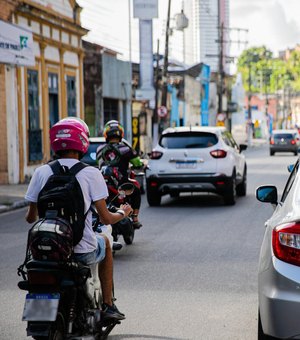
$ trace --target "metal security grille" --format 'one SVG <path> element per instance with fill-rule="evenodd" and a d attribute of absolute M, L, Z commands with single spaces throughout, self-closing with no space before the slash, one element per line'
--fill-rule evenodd
<path fill-rule="evenodd" d="M 42 146 L 42 132 L 40 128 L 39 111 L 39 104 L 38 81 L 38 72 L 35 70 L 27 70 L 28 90 L 28 122 L 29 130 L 28 128 L 29 150 L 29 161 L 37 161 L 43 159 Z"/>

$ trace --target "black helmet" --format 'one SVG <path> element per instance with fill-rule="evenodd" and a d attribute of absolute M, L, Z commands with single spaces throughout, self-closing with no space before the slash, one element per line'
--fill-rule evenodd
<path fill-rule="evenodd" d="M 124 130 L 122 126 L 118 121 L 114 120 L 111 120 L 105 124 L 104 128 L 103 135 L 107 141 L 113 138 L 119 138 L 120 140 L 121 141 L 124 136 Z"/>

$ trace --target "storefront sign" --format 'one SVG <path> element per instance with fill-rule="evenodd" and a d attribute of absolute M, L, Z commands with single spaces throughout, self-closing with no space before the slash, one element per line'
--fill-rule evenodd
<path fill-rule="evenodd" d="M 138 18 L 142 20 L 149 20 L 153 18 L 158 18 L 158 0 L 134 0 L 133 5 L 133 10 L 134 18 Z"/>
<path fill-rule="evenodd" d="M 133 149 L 134 149 L 138 152 L 139 152 L 140 146 L 140 139 L 139 122 L 139 118 L 137 117 L 133 117 L 132 120 L 132 145 Z"/>
<path fill-rule="evenodd" d="M 33 40 L 31 31 L 22 27 L 5 22 L 0 20 L 0 63 L 13 64 L 24 66 L 35 66 L 35 59 L 33 49 Z"/>

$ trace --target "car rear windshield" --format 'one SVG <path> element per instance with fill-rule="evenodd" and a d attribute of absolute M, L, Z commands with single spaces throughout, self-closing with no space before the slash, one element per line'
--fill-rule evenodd
<path fill-rule="evenodd" d="M 81 161 L 90 165 L 97 165 L 96 157 L 96 153 L 97 149 L 102 143 L 90 143 L 87 153 L 85 154 L 81 160 Z"/>
<path fill-rule="evenodd" d="M 160 140 L 160 145 L 165 148 L 170 149 L 196 148 L 205 148 L 210 147 L 217 144 L 218 140 L 217 136 L 213 133 L 205 132 L 189 132 L 187 133 L 172 133 L 163 135 Z"/>
<path fill-rule="evenodd" d="M 285 139 L 290 140 L 288 139 L 292 139 L 294 138 L 294 134 L 288 133 L 277 133 L 279 134 L 274 134 L 274 140 Z"/>

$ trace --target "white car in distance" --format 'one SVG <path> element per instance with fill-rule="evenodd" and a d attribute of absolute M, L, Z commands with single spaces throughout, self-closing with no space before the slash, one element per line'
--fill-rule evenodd
<path fill-rule="evenodd" d="M 234 205 L 236 201 L 236 196 L 245 196 L 247 183 L 247 167 L 245 157 L 242 151 L 246 149 L 248 145 L 242 144 L 238 145 L 235 141 L 230 132 L 224 127 L 208 127 L 197 126 L 193 127 L 181 127 L 169 128 L 163 131 L 158 143 L 149 155 L 148 168 L 146 172 L 147 194 L 147 201 L 150 206 L 159 206 L 161 202 L 161 197 L 168 194 L 172 197 L 178 197 L 181 192 L 210 192 L 218 194 L 222 196 L 226 205 Z"/>

